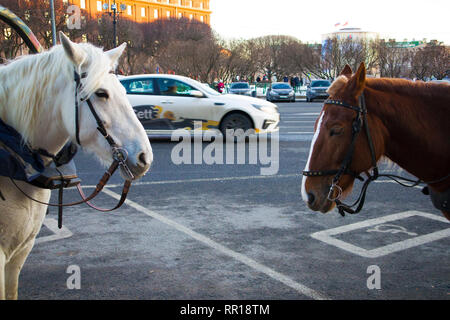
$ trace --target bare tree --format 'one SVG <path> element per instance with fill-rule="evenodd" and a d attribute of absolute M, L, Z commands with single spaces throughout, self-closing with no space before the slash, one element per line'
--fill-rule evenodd
<path fill-rule="evenodd" d="M 421 80 L 426 80 L 432 77 L 439 79 L 449 76 L 450 70 L 450 49 L 442 44 L 435 41 L 432 41 L 424 46 L 416 49 L 413 52 L 411 62 L 411 77 Z"/>
<path fill-rule="evenodd" d="M 376 43 L 376 48 L 378 56 L 378 66 L 380 73 L 380 77 L 390 77 L 395 78 L 408 76 L 408 68 L 410 64 L 411 58 L 411 54 L 408 48 L 401 47 L 393 40 L 389 40 L 388 42 L 381 40 Z"/>

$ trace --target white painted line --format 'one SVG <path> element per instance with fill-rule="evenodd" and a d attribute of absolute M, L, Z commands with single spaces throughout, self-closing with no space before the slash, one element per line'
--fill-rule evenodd
<path fill-rule="evenodd" d="M 35 244 L 43 243 L 46 242 L 53 241 L 70 237 L 74 234 L 63 225 L 61 229 L 58 228 L 58 224 L 56 219 L 50 218 L 45 218 L 43 224 L 55 234 L 47 236 L 40 237 L 35 239 Z"/>
<path fill-rule="evenodd" d="M 287 123 L 296 122 L 294 123 L 301 122 L 313 123 L 316 121 L 314 120 L 284 120 L 280 122 L 283 123 Z"/>
<path fill-rule="evenodd" d="M 207 178 L 190 179 L 178 180 L 154 181 L 138 182 L 133 182 L 132 186 L 141 186 L 163 184 L 172 184 L 185 183 L 208 182 L 233 181 L 238 180 L 261 179 L 285 178 L 296 177 L 300 177 L 302 174 L 283 174 L 279 175 L 263 175 L 232 177 Z M 124 184 L 108 184 L 108 188 L 113 188 L 122 187 Z M 87 185 L 81 187 L 85 188 L 95 188 L 95 185 Z M 298 161 L 307 161 L 301 159 Z"/>
<path fill-rule="evenodd" d="M 302 125 L 294 126 L 290 125 L 292 126 L 285 125 L 287 126 L 282 125 L 284 126 L 280 126 L 280 129 L 290 129 L 294 128 L 299 129 L 312 129 L 312 126 L 308 126 Z"/>
<path fill-rule="evenodd" d="M 313 135 L 315 133 L 313 132 L 279 132 L 282 134 L 309 134 Z"/>
<path fill-rule="evenodd" d="M 194 231 L 179 223 L 150 210 L 131 200 L 127 199 L 125 203 L 137 210 L 189 236 L 221 253 L 231 257 L 240 262 L 258 271 L 267 275 L 273 279 L 278 281 L 288 286 L 302 294 L 313 299 L 320 300 L 328 300 L 327 297 L 303 285 L 280 273 L 266 266 L 261 264 L 250 258 L 240 253 L 234 251 L 201 234 Z M 104 192 L 115 199 L 120 199 L 120 195 L 106 188 L 105 187 Z"/>
<path fill-rule="evenodd" d="M 371 226 L 415 216 L 418 216 L 445 223 L 450 224 L 448 220 L 442 217 L 432 214 L 415 211 L 408 211 L 390 215 L 384 217 L 366 220 L 362 222 L 352 224 L 322 231 L 311 234 L 311 237 L 342 249 L 357 255 L 368 258 L 377 258 L 392 253 L 404 250 L 434 241 L 448 237 L 450 237 L 450 228 L 437 231 L 432 233 L 410 238 L 406 240 L 397 242 L 370 250 L 365 249 L 341 240 L 332 237 L 333 236 L 354 230 L 365 228 Z"/>
<path fill-rule="evenodd" d="M 372 182 L 379 183 L 390 183 L 399 184 L 396 181 L 392 180 L 376 180 Z M 423 186 L 417 185 L 419 186 L 414 186 L 413 188 L 419 189 L 423 189 Z"/>

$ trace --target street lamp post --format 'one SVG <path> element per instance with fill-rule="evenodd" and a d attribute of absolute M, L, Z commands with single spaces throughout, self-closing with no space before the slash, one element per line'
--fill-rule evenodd
<path fill-rule="evenodd" d="M 52 33 L 52 44 L 54 47 L 57 43 L 56 42 L 56 28 L 55 15 L 54 0 L 50 0 L 51 21 Z"/>
<path fill-rule="evenodd" d="M 113 16 L 113 39 L 114 47 L 117 47 L 117 15 L 119 14 L 126 9 L 125 5 L 123 4 L 120 5 L 120 12 L 118 9 L 116 4 L 116 0 L 113 0 L 113 2 L 110 7 L 108 3 L 104 3 L 103 5 L 103 9 L 111 16 Z"/>

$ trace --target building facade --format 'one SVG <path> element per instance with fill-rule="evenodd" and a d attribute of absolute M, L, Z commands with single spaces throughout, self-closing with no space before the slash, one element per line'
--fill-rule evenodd
<path fill-rule="evenodd" d="M 379 34 L 377 32 L 373 32 L 365 31 L 359 28 L 341 28 L 340 30 L 322 35 L 322 42 L 327 40 L 337 38 L 335 39 L 342 40 L 349 39 L 357 41 L 360 40 L 375 40 L 379 38 Z"/>
<path fill-rule="evenodd" d="M 116 4 L 117 9 L 120 13 L 121 18 L 126 18 L 140 23 L 151 22 L 157 19 L 166 18 L 185 18 L 202 22 L 210 25 L 210 19 L 211 13 L 209 5 L 210 0 L 114 0 L 66 0 L 65 2 L 79 6 L 82 10 L 86 10 L 91 16 L 96 16 L 106 11 L 104 7 L 111 9 L 111 5 Z"/>

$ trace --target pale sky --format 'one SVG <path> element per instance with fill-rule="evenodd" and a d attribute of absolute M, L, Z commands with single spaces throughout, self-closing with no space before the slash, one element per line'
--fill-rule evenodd
<path fill-rule="evenodd" d="M 228 38 L 247 39 L 272 34 L 293 36 L 304 42 L 321 42 L 321 35 L 338 30 L 335 24 L 348 22 L 347 27 L 357 27 L 367 31 L 378 32 L 382 38 L 394 38 L 400 41 L 405 38 L 409 40 L 436 39 L 450 45 L 450 0 L 303 0 L 210 0 L 211 16 L 211 26 L 221 37 Z"/>

